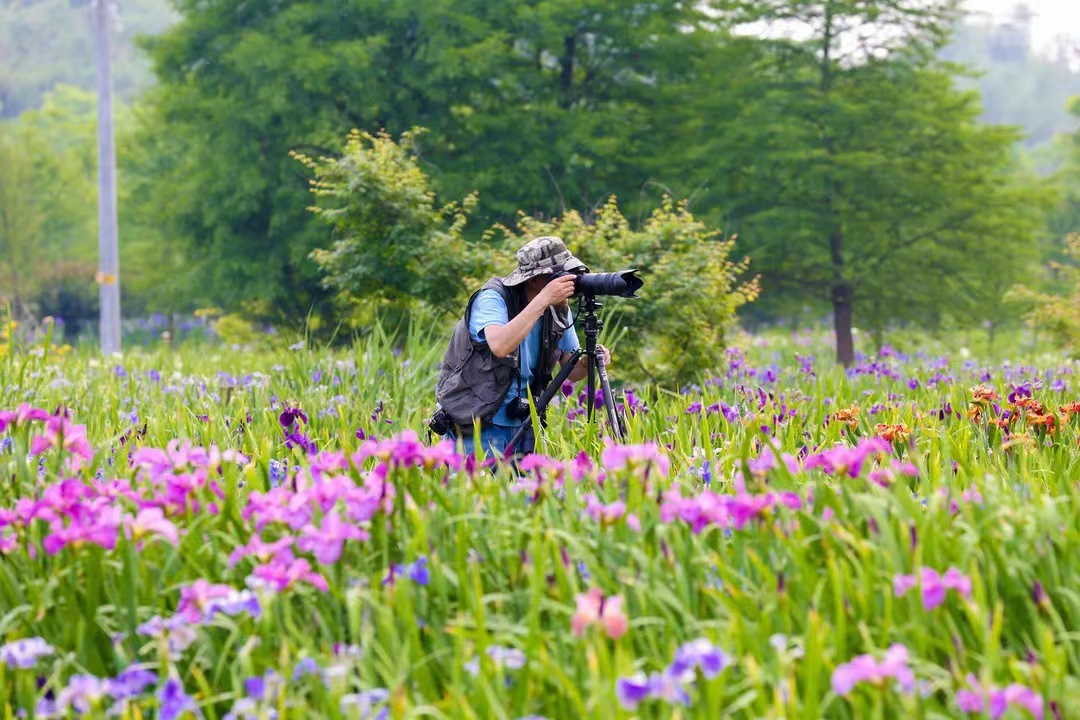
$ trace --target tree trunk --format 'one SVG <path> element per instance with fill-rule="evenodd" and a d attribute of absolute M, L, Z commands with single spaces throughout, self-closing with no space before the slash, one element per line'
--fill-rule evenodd
<path fill-rule="evenodd" d="M 561 75 L 560 79 L 561 99 L 561 104 L 562 108 L 567 109 L 571 107 L 573 103 L 573 80 L 575 59 L 576 43 L 576 38 L 573 34 L 564 38 L 564 54 L 561 60 Z"/>
<path fill-rule="evenodd" d="M 845 367 L 849 367 L 854 361 L 854 347 L 852 329 L 852 294 L 850 286 L 845 283 L 839 283 L 833 287 L 834 326 L 836 341 L 837 361 Z"/>
<path fill-rule="evenodd" d="M 852 331 L 852 287 L 844 278 L 843 235 L 842 228 L 835 227 L 830 233 L 829 240 L 833 271 L 832 297 L 834 313 L 834 326 L 836 342 L 837 361 L 848 368 L 854 361 L 854 347 Z"/>

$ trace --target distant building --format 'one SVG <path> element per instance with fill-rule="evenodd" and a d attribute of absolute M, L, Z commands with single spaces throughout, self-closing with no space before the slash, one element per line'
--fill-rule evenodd
<path fill-rule="evenodd" d="M 1011 18 L 992 29 L 988 39 L 988 52 L 992 62 L 1026 62 L 1032 56 L 1032 21 L 1035 16 L 1034 12 L 1025 4 L 1018 4 L 1014 10 Z"/>

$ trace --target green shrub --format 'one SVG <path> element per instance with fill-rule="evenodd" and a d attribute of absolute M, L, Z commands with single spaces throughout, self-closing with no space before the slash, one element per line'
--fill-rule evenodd
<path fill-rule="evenodd" d="M 638 268 L 646 283 L 637 300 L 610 300 L 608 309 L 625 330 L 617 340 L 619 373 L 628 377 L 688 383 L 715 366 L 734 326 L 736 309 L 758 297 L 758 279 L 740 280 L 750 266 L 748 258 L 738 262 L 730 260 L 735 238 L 725 238 L 721 231 L 709 229 L 689 211 L 685 202 L 677 203 L 668 197 L 637 230 L 631 227 L 613 196 L 590 223 L 574 210 L 548 223 L 522 215 L 515 230 L 499 227 L 509 241 L 520 244 L 535 236 L 550 235 L 562 237 L 570 249 L 596 272 L 611 272 L 628 268 Z"/>
<path fill-rule="evenodd" d="M 449 313 L 456 312 L 471 278 L 479 276 L 485 264 L 486 255 L 470 247 L 463 234 L 467 218 L 476 201 L 475 195 L 437 208 L 434 192 L 411 147 L 415 132 L 404 133 L 399 143 L 385 133 L 375 136 L 355 130 L 350 134 L 340 157 L 313 159 L 298 153 L 291 154 L 313 172 L 312 191 L 319 200 L 311 209 L 333 227 L 334 240 L 329 249 L 316 249 L 311 255 L 324 273 L 324 285 L 337 292 L 339 300 L 355 309 L 356 301 L 377 306 L 387 302 L 403 311 L 420 302 Z"/>

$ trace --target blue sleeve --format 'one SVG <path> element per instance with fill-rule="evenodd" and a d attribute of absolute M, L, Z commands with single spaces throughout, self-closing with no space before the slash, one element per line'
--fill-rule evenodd
<path fill-rule="evenodd" d="M 508 311 L 505 302 L 496 290 L 487 289 L 480 292 L 473 304 L 469 327 L 473 340 L 480 342 L 486 342 L 483 332 L 488 325 L 504 325 L 508 323 Z"/>
<path fill-rule="evenodd" d="M 580 342 L 576 332 L 576 328 L 573 324 L 573 316 L 572 312 L 568 310 L 568 315 L 571 326 L 563 335 L 558 344 L 558 349 L 563 352 L 569 353 L 580 348 Z"/>

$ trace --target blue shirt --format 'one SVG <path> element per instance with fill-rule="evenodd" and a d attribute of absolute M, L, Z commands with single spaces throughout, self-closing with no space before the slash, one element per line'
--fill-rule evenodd
<path fill-rule="evenodd" d="M 491 420 L 494 424 L 504 426 L 519 426 L 523 421 L 509 418 L 506 412 L 506 406 L 520 395 L 526 397 L 540 354 L 542 321 L 538 321 L 519 347 L 520 367 L 520 394 L 517 380 L 513 381 L 502 405 Z M 473 305 L 469 328 L 472 338 L 476 341 L 486 343 L 483 330 L 490 325 L 506 325 L 509 321 L 507 306 L 498 292 L 492 288 L 480 292 Z M 579 348 L 581 344 L 572 326 L 563 335 L 558 344 L 558 350 L 569 353 Z M 571 313 L 568 321 L 572 324 L 573 318 Z"/>

